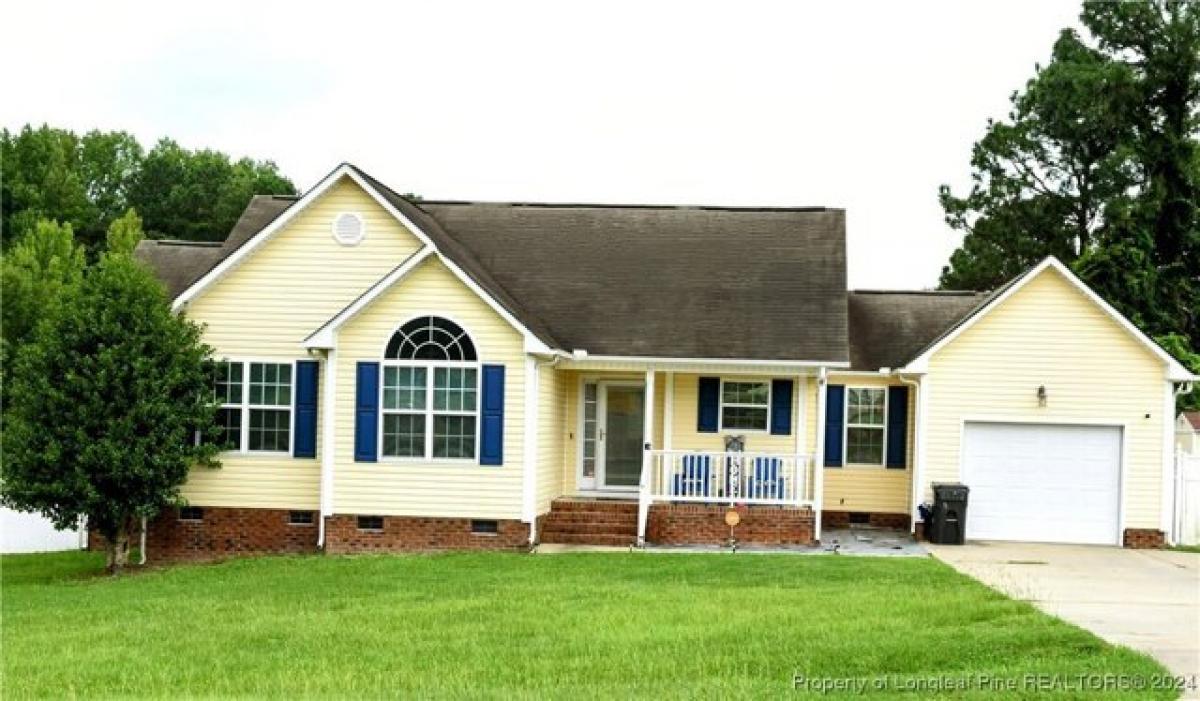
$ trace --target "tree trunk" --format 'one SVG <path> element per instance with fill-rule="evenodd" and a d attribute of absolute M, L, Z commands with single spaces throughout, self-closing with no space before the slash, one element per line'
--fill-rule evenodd
<path fill-rule="evenodd" d="M 128 564 L 130 543 L 131 519 L 123 519 L 118 525 L 114 535 L 107 540 L 107 570 L 110 575 L 115 576 L 119 575 Z"/>

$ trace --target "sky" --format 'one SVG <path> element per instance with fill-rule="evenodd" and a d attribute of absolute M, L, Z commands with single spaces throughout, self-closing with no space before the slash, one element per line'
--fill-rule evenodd
<path fill-rule="evenodd" d="M 1046 61 L 1060 29 L 1078 26 L 1079 1 L 956 2 L 754 2 L 436 3 L 60 2 L 42 0 L 9 5 L 2 14 L 7 30 L 0 46 L 0 125 L 14 130 L 27 123 L 132 132 L 146 146 L 165 136 L 185 146 L 274 161 L 303 191 L 342 161 L 353 162 L 397 190 L 430 198 L 570 202 L 839 207 L 847 211 L 849 283 L 852 288 L 914 289 L 931 287 L 960 237 L 945 224 L 936 198 L 939 184 L 968 188 L 970 150 L 990 119 L 1006 115 L 1009 97 Z"/>

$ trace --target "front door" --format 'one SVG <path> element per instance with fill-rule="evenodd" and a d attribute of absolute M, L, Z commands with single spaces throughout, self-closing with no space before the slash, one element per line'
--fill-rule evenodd
<path fill-rule="evenodd" d="M 596 439 L 596 480 L 600 489 L 637 489 L 640 480 L 643 454 L 644 405 L 645 391 L 641 384 L 610 382 L 600 382 L 598 386 L 598 420 Z"/>

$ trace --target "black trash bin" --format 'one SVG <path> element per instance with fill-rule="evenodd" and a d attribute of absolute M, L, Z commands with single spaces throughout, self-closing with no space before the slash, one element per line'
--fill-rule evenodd
<path fill-rule="evenodd" d="M 934 502 L 931 515 L 931 523 L 927 524 L 927 537 L 930 542 L 940 544 L 964 544 L 969 490 L 966 485 L 955 483 L 935 483 L 933 487 L 934 493 Z"/>

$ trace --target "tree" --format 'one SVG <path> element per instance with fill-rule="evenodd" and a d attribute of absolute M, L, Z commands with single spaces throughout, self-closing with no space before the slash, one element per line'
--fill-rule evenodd
<path fill-rule="evenodd" d="M 208 150 L 190 151 L 167 139 L 146 154 L 133 136 L 125 132 L 91 131 L 81 137 L 70 131 L 44 125 L 36 129 L 28 125 L 16 134 L 0 129 L 0 160 L 4 165 L 4 177 L 0 182 L 1 227 L 6 246 L 33 228 L 39 219 L 54 219 L 71 225 L 79 241 L 93 254 L 101 251 L 108 226 L 130 208 L 137 209 L 145 219 L 146 228 L 154 237 L 208 240 L 221 240 L 227 235 L 253 194 L 295 194 L 295 187 L 271 162 L 242 159 L 234 162 L 224 153 Z"/>
<path fill-rule="evenodd" d="M 79 169 L 79 138 L 69 131 L 42 126 L 36 130 L 27 125 L 16 135 L 0 129 L 0 161 L 3 165 L 5 175 L 0 181 L 0 208 L 5 241 L 9 242 L 34 229 L 38 220 L 47 219 L 68 223 L 84 243 L 91 241 L 103 233 L 96 210 L 88 198 L 87 188 Z"/>
<path fill-rule="evenodd" d="M 202 432 L 216 432 L 210 349 L 201 342 L 201 327 L 171 312 L 164 289 L 149 270 L 127 253 L 137 215 L 129 214 L 113 227 L 111 238 L 118 248 L 104 254 L 15 354 L 3 441 L 4 455 L 0 496 L 8 507 L 42 512 L 59 527 L 73 527 L 81 516 L 107 540 L 109 572 L 116 574 L 127 564 L 130 540 L 138 521 L 181 501 L 180 488 L 193 466 L 216 467 L 214 446 L 194 440 Z"/>
<path fill-rule="evenodd" d="M 1102 53 L 1085 46 L 1074 32 L 1065 29 L 1055 44 L 1050 64 L 1038 70 L 1023 92 L 1014 94 L 1008 121 L 990 121 L 984 137 L 972 149 L 973 187 L 965 197 L 956 197 L 947 185 L 938 194 L 950 226 L 966 233 L 962 247 L 954 253 L 940 280 L 943 287 L 986 289 L 996 287 L 1050 254 L 1069 263 L 1094 245 L 1097 228 L 1126 203 L 1122 197 L 1134 181 L 1133 165 L 1127 144 L 1133 127 L 1124 116 L 1137 99 L 1133 76 L 1128 67 L 1108 60 Z"/>
<path fill-rule="evenodd" d="M 0 369 L 7 373 L 13 352 L 29 338 L 41 320 L 54 312 L 66 294 L 80 282 L 85 266 L 84 251 L 75 242 L 71 225 L 50 221 L 38 221 L 31 232 L 19 238 L 4 257 L 0 270 L 0 285 L 3 291 L 3 303 L 0 307 L 0 323 L 2 327 L 2 339 L 0 343 Z M 7 381 L 2 384 L 7 390 Z"/>
<path fill-rule="evenodd" d="M 939 196 L 949 224 L 966 235 L 941 275 L 940 286 L 983 290 L 995 287 L 1049 254 L 1070 264 L 1083 279 L 1149 335 L 1163 340 L 1185 363 L 1200 347 L 1200 102 L 1200 3 L 1157 0 L 1134 3 L 1086 3 L 1080 17 L 1090 36 L 1088 41 L 1065 29 L 1054 46 L 1051 62 L 1012 98 L 1013 108 L 1006 121 L 992 122 L 971 153 L 973 187 L 962 197 L 943 185 Z"/>
<path fill-rule="evenodd" d="M 274 163 L 242 159 L 233 163 L 224 153 L 208 150 L 188 151 L 170 139 L 162 139 L 145 157 L 130 189 L 130 204 L 143 215 L 147 231 L 153 236 L 193 240 L 222 241 L 254 194 L 295 194 L 295 188 L 289 180 L 280 174 Z"/>

